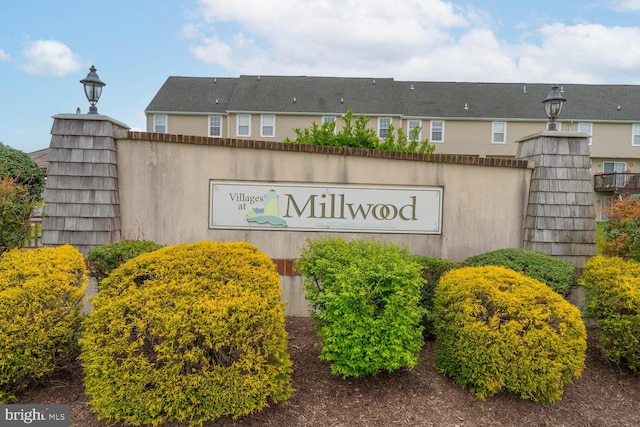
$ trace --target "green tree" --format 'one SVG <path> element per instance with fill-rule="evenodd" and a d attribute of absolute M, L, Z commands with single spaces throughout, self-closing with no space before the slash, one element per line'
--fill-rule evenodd
<path fill-rule="evenodd" d="M 429 154 L 435 152 L 435 145 L 429 143 L 427 139 L 420 141 L 418 137 L 421 128 L 414 128 L 409 138 L 401 129 L 396 129 L 390 124 L 386 137 L 382 139 L 378 138 L 375 130 L 367 127 L 369 119 L 366 115 L 357 116 L 354 121 L 354 115 L 352 110 L 348 110 L 342 118 L 343 125 L 340 131 L 336 133 L 336 122 L 323 123 L 320 127 L 315 121 L 309 128 L 295 128 L 296 139 L 285 138 L 284 143 L 363 148 L 401 152 L 413 152 Z"/>
<path fill-rule="evenodd" d="M 12 148 L 0 143 L 0 254 L 10 249 L 23 246 L 28 239 L 31 231 L 29 221 L 32 212 L 36 205 L 42 201 L 42 195 L 44 187 L 44 175 L 36 163 L 32 161 L 28 155 L 21 151 Z"/>
<path fill-rule="evenodd" d="M 43 192 L 45 180 L 44 173 L 32 159 L 25 153 L 19 150 L 7 146 L 0 142 L 0 178 L 10 178 L 14 180 L 16 184 L 23 185 L 28 188 L 29 198 L 33 201 L 41 201 Z"/>

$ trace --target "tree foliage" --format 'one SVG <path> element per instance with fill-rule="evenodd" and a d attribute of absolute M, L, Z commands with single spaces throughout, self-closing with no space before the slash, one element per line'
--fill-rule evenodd
<path fill-rule="evenodd" d="M 37 203 L 41 201 L 44 187 L 44 174 L 37 165 L 28 155 L 23 152 L 4 145 L 0 142 L 0 254 L 10 249 L 22 247 L 27 240 L 31 231 L 29 221 L 31 214 Z"/>
<path fill-rule="evenodd" d="M 5 145 L 0 142 L 0 179 L 5 178 L 10 178 L 14 179 L 16 183 L 27 187 L 29 196 L 32 201 L 41 201 L 44 188 L 45 178 L 43 172 L 33 160 L 25 153 L 21 151 Z"/>
<path fill-rule="evenodd" d="M 618 256 L 624 259 L 632 259 L 640 262 L 640 199 L 631 197 L 629 198 L 615 201 L 610 209 L 607 213 L 608 221 L 604 228 L 604 237 L 601 243 L 602 253 L 608 256 Z"/>
<path fill-rule="evenodd" d="M 355 117 L 351 109 L 342 117 L 343 123 L 341 130 L 336 132 L 336 122 L 326 122 L 320 126 L 315 122 L 308 128 L 295 128 L 296 139 L 285 138 L 284 142 L 298 144 L 316 145 L 372 149 L 401 152 L 414 152 L 428 154 L 435 152 L 435 145 L 429 143 L 427 139 L 420 141 L 418 137 L 421 128 L 414 128 L 409 136 L 401 129 L 395 129 L 393 125 L 389 125 L 386 137 L 381 139 L 377 135 L 374 129 L 367 127 L 369 120 L 368 116 L 362 115 Z"/>

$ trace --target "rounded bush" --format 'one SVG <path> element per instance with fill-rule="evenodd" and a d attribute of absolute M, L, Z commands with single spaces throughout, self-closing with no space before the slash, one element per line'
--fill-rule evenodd
<path fill-rule="evenodd" d="M 539 402 L 552 402 L 561 398 L 564 385 L 583 372 L 586 347 L 586 330 L 579 310 L 541 282 L 504 267 L 487 266 L 456 269 L 445 274 L 436 289 L 434 301 L 434 312 L 436 335 L 436 367 L 482 399 L 502 391 L 510 391 L 524 398 Z"/>
<path fill-rule="evenodd" d="M 610 361 L 626 366 L 635 373 L 640 373 L 640 263 L 633 260 L 625 260 L 619 257 L 596 256 L 592 258 L 585 264 L 581 280 L 587 294 L 587 309 L 589 316 L 595 319 L 600 326 L 599 341 L 599 346 Z"/>
<path fill-rule="evenodd" d="M 421 290 L 423 286 L 422 268 L 406 250 L 394 245 L 372 241 L 354 240 L 347 242 L 338 238 L 326 238 L 308 242 L 297 262 L 298 269 L 304 277 L 305 295 L 314 307 L 310 314 L 315 320 L 321 343 L 320 358 L 331 362 L 331 371 L 344 377 L 359 377 L 416 365 L 423 342 L 421 320 L 424 312 L 419 305 Z"/>
<path fill-rule="evenodd" d="M 99 284 L 106 277 L 116 268 L 126 261 L 143 253 L 154 251 L 165 246 L 161 245 L 149 240 L 124 240 L 119 242 L 103 245 L 93 248 L 88 252 L 87 257 L 90 272 L 96 279 Z"/>
<path fill-rule="evenodd" d="M 85 324 L 86 330 L 81 341 L 86 390 L 93 408 L 101 419 L 135 425 L 148 424 L 156 425 L 172 421 L 188 421 L 196 425 L 227 415 L 236 417 L 254 412 L 271 403 L 287 401 L 292 391 L 290 380 L 292 365 L 288 353 L 279 276 L 271 259 L 248 243 L 199 242 L 168 247 L 133 258 L 114 270 L 104 281 L 104 285 L 93 301 L 94 309 Z"/>
<path fill-rule="evenodd" d="M 56 248 L 42 248 L 33 250 L 15 249 L 5 253 L 0 258 L 0 404 L 15 400 L 16 394 L 31 382 L 72 361 L 78 354 L 78 337 L 82 315 L 84 289 L 88 281 L 82 255 L 73 247 L 67 245 Z"/>
<path fill-rule="evenodd" d="M 433 299 L 434 293 L 442 275 L 451 270 L 462 267 L 458 263 L 443 258 L 423 256 L 415 256 L 415 260 L 423 267 L 423 276 L 426 280 L 422 289 L 420 302 L 420 306 L 425 310 L 425 314 L 423 318 L 422 323 L 424 330 L 424 338 L 433 338 L 435 332 L 433 324 Z"/>
<path fill-rule="evenodd" d="M 502 249 L 470 257 L 463 262 L 463 265 L 470 266 L 486 266 L 491 265 L 498 266 L 502 266 L 524 274 L 529 277 L 533 278 L 546 284 L 559 294 L 566 296 L 570 293 L 572 287 L 575 282 L 575 268 L 573 264 L 563 259 L 550 255 L 539 252 L 522 249 L 512 248 L 510 249 Z"/>

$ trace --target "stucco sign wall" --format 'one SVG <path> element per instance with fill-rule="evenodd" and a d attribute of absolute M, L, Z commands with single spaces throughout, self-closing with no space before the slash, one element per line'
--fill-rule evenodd
<path fill-rule="evenodd" d="M 321 185 L 240 181 L 224 181 L 210 180 L 210 201 L 209 228 L 287 230 L 296 231 L 305 230 L 342 232 L 440 234 L 442 225 L 442 187 L 435 187 L 335 185 L 331 184 Z"/>

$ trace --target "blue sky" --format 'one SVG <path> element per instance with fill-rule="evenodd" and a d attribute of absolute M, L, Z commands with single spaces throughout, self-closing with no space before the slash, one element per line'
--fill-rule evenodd
<path fill-rule="evenodd" d="M 89 106 L 79 81 L 87 75 L 90 66 L 94 64 L 100 77 L 107 85 L 97 106 L 99 113 L 112 117 L 137 130 L 145 130 L 144 110 L 166 79 L 171 75 L 236 77 L 242 74 L 389 77 L 399 80 L 547 83 L 591 83 L 640 84 L 640 0 L 547 1 L 511 0 L 394 0 L 152 0 L 112 0 L 107 2 L 66 0 L 17 0 L 3 3 L 0 15 L 0 142 L 29 153 L 49 146 L 52 116 L 63 113 L 87 112 Z"/>

